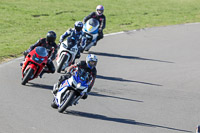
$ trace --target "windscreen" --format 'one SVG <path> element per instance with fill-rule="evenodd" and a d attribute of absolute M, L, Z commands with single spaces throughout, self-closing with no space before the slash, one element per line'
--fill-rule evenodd
<path fill-rule="evenodd" d="M 48 56 L 48 54 L 46 48 L 39 46 L 37 47 L 36 48 L 36 52 L 38 55 L 43 57 Z"/>
<path fill-rule="evenodd" d="M 98 24 L 99 23 L 98 20 L 97 20 L 93 18 L 89 20 L 89 24 L 93 26 L 94 27 L 96 27 Z"/>
<path fill-rule="evenodd" d="M 88 72 L 86 72 L 82 69 L 79 69 L 78 72 L 79 77 L 81 81 L 87 81 L 89 76 Z"/>

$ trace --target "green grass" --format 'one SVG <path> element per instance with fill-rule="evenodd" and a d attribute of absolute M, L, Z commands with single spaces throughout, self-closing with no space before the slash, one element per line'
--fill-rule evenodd
<path fill-rule="evenodd" d="M 195 22 L 200 22 L 200 0 L 0 0 L 0 62 L 7 58 L 14 58 L 22 55 L 21 53 L 40 38 L 45 37 L 47 32 L 50 30 L 54 30 L 58 35 L 57 42 L 58 42 L 60 35 L 64 33 L 68 28 L 73 27 L 74 22 L 79 20 L 82 21 L 84 17 L 90 13 L 90 12 L 95 11 L 96 6 L 100 4 L 104 5 L 105 9 L 104 15 L 105 13 L 107 20 L 107 24 L 104 33 L 111 33 L 116 32 L 143 28 L 150 27 L 170 25 Z"/>

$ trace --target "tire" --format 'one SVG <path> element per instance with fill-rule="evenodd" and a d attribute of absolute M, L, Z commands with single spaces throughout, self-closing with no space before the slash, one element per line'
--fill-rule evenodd
<path fill-rule="evenodd" d="M 22 83 L 20 84 L 24 85 L 28 82 L 32 75 L 33 75 L 34 71 L 32 68 L 29 68 L 25 74 L 23 80 L 22 78 Z"/>
<path fill-rule="evenodd" d="M 67 107 L 71 106 L 73 101 L 76 94 L 75 95 L 75 91 L 71 90 L 70 90 L 69 94 L 70 92 L 68 99 L 67 97 L 67 101 L 65 98 L 66 102 L 65 100 L 62 106 L 63 107 L 58 107 L 58 112 L 62 113 L 64 111 L 68 108 Z"/>
<path fill-rule="evenodd" d="M 55 97 L 51 104 L 51 107 L 57 109 L 58 107 L 55 102 Z"/>
<path fill-rule="evenodd" d="M 68 55 L 65 55 L 61 57 L 62 59 L 61 58 L 61 63 L 59 65 L 57 69 L 57 72 L 60 73 L 64 64 L 68 57 L 66 56 Z"/>

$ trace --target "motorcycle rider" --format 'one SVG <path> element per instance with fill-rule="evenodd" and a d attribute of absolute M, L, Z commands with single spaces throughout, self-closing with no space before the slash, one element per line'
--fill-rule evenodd
<path fill-rule="evenodd" d="M 55 67 L 52 61 L 55 59 L 57 52 L 57 46 L 55 42 L 56 38 L 56 33 L 53 31 L 49 31 L 46 36 L 46 38 L 42 38 L 37 41 L 34 45 L 31 45 L 29 49 L 23 52 L 24 56 L 27 57 L 25 56 L 29 54 L 28 53 L 32 51 L 35 47 L 40 46 L 45 47 L 47 49 L 48 55 L 47 68 L 48 69 L 42 69 L 44 70 L 40 73 L 39 77 L 40 76 L 41 79 L 43 77 L 41 76 L 45 73 L 54 73 L 55 71 Z"/>
<path fill-rule="evenodd" d="M 72 72 L 76 70 L 77 67 L 83 69 L 84 71 L 89 73 L 90 74 L 89 76 L 90 78 L 88 82 L 89 85 L 87 93 L 85 93 L 83 97 L 82 98 L 82 99 L 86 99 L 88 96 L 88 92 L 90 92 L 94 84 L 96 77 L 97 74 L 96 65 L 98 61 L 97 56 L 93 54 L 89 54 L 86 58 L 86 61 L 81 61 L 74 65 L 70 66 L 70 67 L 67 72 L 66 75 L 61 76 L 59 79 L 58 83 L 54 84 L 54 86 L 53 93 L 55 94 L 57 93 L 60 86 L 63 81 L 71 77 Z"/>
<path fill-rule="evenodd" d="M 83 27 L 83 23 L 80 21 L 76 21 L 74 25 L 74 28 L 71 28 L 67 30 L 64 34 L 60 36 L 60 38 L 59 42 L 61 43 L 63 42 L 66 37 L 69 45 L 70 43 L 72 47 L 77 44 L 79 49 L 80 47 L 80 45 L 81 39 L 83 35 L 82 29 Z M 80 58 L 80 50 L 79 50 L 76 56 L 76 58 Z"/>
<path fill-rule="evenodd" d="M 103 33 L 103 29 L 105 29 L 106 25 L 106 18 L 104 14 L 103 15 L 104 10 L 104 6 L 100 5 L 99 4 L 96 8 L 96 12 L 93 12 L 91 13 L 83 19 L 83 23 L 86 23 L 88 19 L 89 21 L 90 18 L 94 18 L 98 20 L 100 25 L 98 31 L 98 35 L 96 43 L 93 45 L 95 46 L 97 42 L 98 41 L 104 37 Z"/>

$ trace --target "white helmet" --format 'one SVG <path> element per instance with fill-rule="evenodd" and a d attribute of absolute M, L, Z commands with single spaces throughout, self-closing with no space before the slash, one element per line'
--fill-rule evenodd
<path fill-rule="evenodd" d="M 101 16 L 102 15 L 104 11 L 104 7 L 102 5 L 98 5 L 96 8 L 96 12 L 98 16 Z"/>
<path fill-rule="evenodd" d="M 95 67 L 96 67 L 96 65 L 98 61 L 97 57 L 95 57 L 97 56 L 93 54 L 89 54 L 86 58 L 86 63 L 89 68 L 92 69 Z"/>

